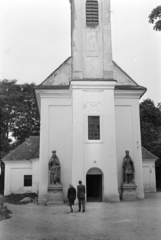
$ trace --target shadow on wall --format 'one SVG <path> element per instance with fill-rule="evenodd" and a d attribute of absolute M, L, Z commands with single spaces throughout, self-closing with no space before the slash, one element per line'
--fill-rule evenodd
<path fill-rule="evenodd" d="M 0 179 L 0 194 L 2 194 L 3 196 L 4 192 L 4 175 L 5 169 L 5 165 L 1 160 L 1 165 L 0 166 L 1 170 Z"/>
<path fill-rule="evenodd" d="M 157 191 L 161 191 L 161 159 L 159 159 L 155 162 L 156 176 L 156 185 Z"/>

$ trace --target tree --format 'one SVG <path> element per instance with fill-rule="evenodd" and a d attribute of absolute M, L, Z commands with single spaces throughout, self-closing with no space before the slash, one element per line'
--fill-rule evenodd
<path fill-rule="evenodd" d="M 159 7 L 154 8 L 149 16 L 149 22 L 153 24 L 154 22 L 154 26 L 153 29 L 157 31 L 161 31 L 161 6 L 157 6 Z"/>
<path fill-rule="evenodd" d="M 1 155 L 1 159 L 5 155 L 12 149 L 19 144 L 26 140 L 29 136 L 34 135 L 39 135 L 39 130 L 40 126 L 39 115 L 37 107 L 35 98 L 34 91 L 35 84 L 17 84 L 17 80 L 9 80 L 3 79 L 5 80 L 0 81 L 0 96 L 1 100 L 0 111 L 0 125 L 1 129 L 0 133 L 1 141 L 0 149 Z M 14 137 L 17 141 L 13 144 L 11 144 L 11 137 Z"/>
<path fill-rule="evenodd" d="M 155 106 L 153 101 L 149 99 L 147 99 L 140 103 L 140 115 L 141 125 L 141 129 L 142 145 L 148 150 L 152 150 L 153 146 L 154 145 L 158 143 L 159 137 L 159 133 L 161 125 L 161 112 L 159 108 Z"/>
<path fill-rule="evenodd" d="M 140 103 L 140 114 L 141 128 L 141 132 L 142 146 L 144 147 L 159 158 L 156 162 L 156 175 L 157 189 L 161 187 L 161 104 L 160 102 L 156 108 L 154 104 L 154 103 L 151 99 L 147 99 Z"/>

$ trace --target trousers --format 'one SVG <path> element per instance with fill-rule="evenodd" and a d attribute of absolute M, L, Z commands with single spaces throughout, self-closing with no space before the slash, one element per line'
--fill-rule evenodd
<path fill-rule="evenodd" d="M 82 205 L 82 210 L 85 211 L 85 198 L 80 198 L 78 199 L 79 203 L 79 211 L 81 211 L 81 207 Z"/>

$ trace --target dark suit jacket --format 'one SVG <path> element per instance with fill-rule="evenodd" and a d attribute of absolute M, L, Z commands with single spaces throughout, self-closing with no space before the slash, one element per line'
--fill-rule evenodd
<path fill-rule="evenodd" d="M 85 198 L 85 186 L 81 184 L 77 186 L 77 196 L 78 200 L 80 198 L 83 198 L 81 199 Z"/>
<path fill-rule="evenodd" d="M 70 199 L 76 199 L 76 189 L 74 187 L 70 187 L 68 190 L 67 198 Z"/>

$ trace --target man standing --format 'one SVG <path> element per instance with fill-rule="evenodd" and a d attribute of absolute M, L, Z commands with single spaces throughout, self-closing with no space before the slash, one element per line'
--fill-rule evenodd
<path fill-rule="evenodd" d="M 79 203 L 79 208 L 78 212 L 80 212 L 81 211 L 81 207 L 82 205 L 82 212 L 85 212 L 85 187 L 86 186 L 82 185 L 82 181 L 77 182 L 80 184 L 77 186 L 77 196 Z"/>

